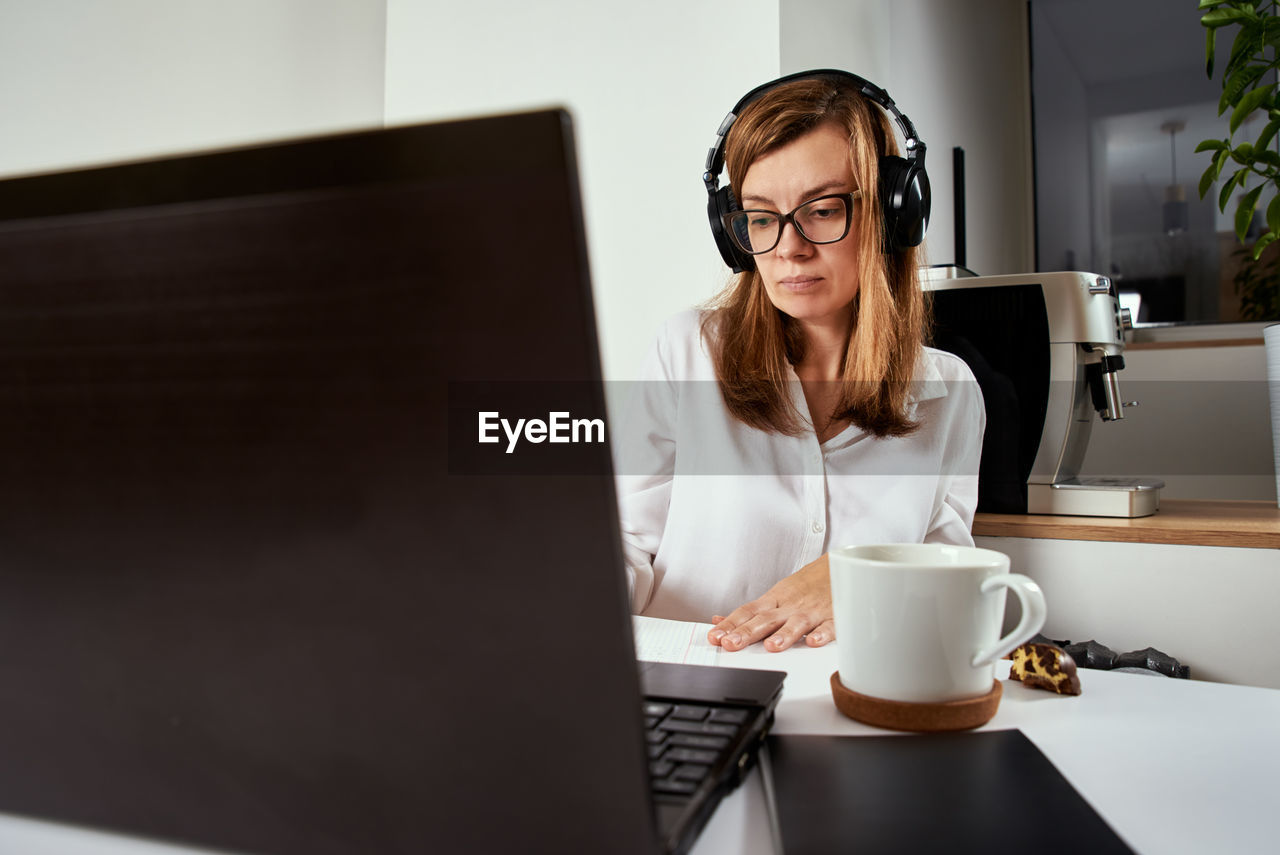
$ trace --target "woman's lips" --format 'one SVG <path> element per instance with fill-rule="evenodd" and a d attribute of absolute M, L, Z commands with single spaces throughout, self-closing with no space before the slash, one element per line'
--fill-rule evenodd
<path fill-rule="evenodd" d="M 810 291 L 817 287 L 818 283 L 821 281 L 821 277 L 810 275 L 797 275 L 785 277 L 779 280 L 778 284 L 785 289 L 793 293 L 802 293 Z"/>

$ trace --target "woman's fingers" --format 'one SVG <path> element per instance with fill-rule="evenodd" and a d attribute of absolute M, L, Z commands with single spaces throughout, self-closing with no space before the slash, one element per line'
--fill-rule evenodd
<path fill-rule="evenodd" d="M 809 614 L 793 614 L 783 623 L 781 627 L 764 641 L 764 647 L 768 650 L 777 652 L 788 649 L 805 637 L 806 633 L 813 628 L 814 620 Z"/>
<path fill-rule="evenodd" d="M 828 640 L 835 635 L 830 630 L 830 620 L 823 622 L 820 617 L 808 612 L 795 612 L 785 607 L 777 607 L 747 614 L 743 620 L 736 620 L 734 615 L 720 619 L 718 625 L 709 632 L 708 641 L 732 653 L 763 640 L 765 649 L 771 651 L 781 651 L 791 647 L 816 628 L 827 627 Z M 820 646 L 811 640 L 810 646 Z"/>
<path fill-rule="evenodd" d="M 777 652 L 789 648 L 806 636 L 808 646 L 822 646 L 835 638 L 830 595 L 828 556 L 824 555 L 775 584 L 765 595 L 736 609 L 727 616 L 712 616 L 713 627 L 708 633 L 708 642 L 728 651 L 738 651 L 758 641 L 765 641 L 764 649 Z"/>
<path fill-rule="evenodd" d="M 835 639 L 835 627 L 833 618 L 828 618 L 809 631 L 805 639 L 807 645 L 811 647 L 818 647 L 826 645 Z"/>
<path fill-rule="evenodd" d="M 781 624 L 781 620 L 769 615 L 770 610 L 763 609 L 757 600 L 736 609 L 726 617 L 720 619 L 708 634 L 708 641 L 730 651 L 740 650 L 763 638 Z"/>

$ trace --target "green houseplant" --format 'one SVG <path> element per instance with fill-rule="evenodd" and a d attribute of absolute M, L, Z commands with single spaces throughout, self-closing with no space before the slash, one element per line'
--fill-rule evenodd
<path fill-rule="evenodd" d="M 1225 213 L 1235 191 L 1252 184 L 1238 199 L 1234 216 L 1235 233 L 1243 245 L 1265 192 L 1272 196 L 1265 209 L 1265 230 L 1257 238 L 1233 281 L 1241 299 L 1241 313 L 1248 320 L 1280 317 L 1280 275 L 1273 252 L 1263 259 L 1263 251 L 1280 237 L 1280 154 L 1275 146 L 1280 126 L 1280 99 L 1277 92 L 1276 71 L 1280 64 L 1276 49 L 1280 42 L 1280 24 L 1276 0 L 1200 0 L 1201 22 L 1206 29 L 1206 72 L 1211 79 L 1215 69 L 1215 47 L 1219 31 L 1234 32 L 1228 58 L 1222 69 L 1222 92 L 1219 103 L 1219 116 L 1230 112 L 1227 138 L 1204 140 L 1195 151 L 1212 153 L 1212 160 L 1200 178 L 1199 193 L 1202 199 L 1233 165 L 1218 194 L 1219 209 Z M 1236 132 L 1253 118 L 1267 119 L 1253 141 L 1234 141 Z"/>

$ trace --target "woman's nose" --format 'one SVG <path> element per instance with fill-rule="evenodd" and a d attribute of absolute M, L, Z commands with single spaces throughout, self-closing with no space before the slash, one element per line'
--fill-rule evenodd
<path fill-rule="evenodd" d="M 813 246 L 799 231 L 793 222 L 784 222 L 781 235 L 775 251 L 781 258 L 786 258 L 805 255 L 812 250 Z"/>

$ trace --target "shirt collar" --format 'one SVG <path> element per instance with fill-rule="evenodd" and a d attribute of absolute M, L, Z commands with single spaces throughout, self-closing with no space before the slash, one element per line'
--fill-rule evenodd
<path fill-rule="evenodd" d="M 946 397 L 948 393 L 947 385 L 930 354 L 927 349 L 922 349 L 920 353 L 913 379 L 908 393 L 907 404 L 912 404 L 927 400 Z"/>

